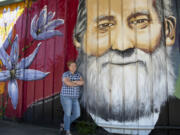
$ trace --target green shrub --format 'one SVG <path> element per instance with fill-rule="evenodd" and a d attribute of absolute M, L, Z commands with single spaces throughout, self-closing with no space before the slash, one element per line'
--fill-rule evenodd
<path fill-rule="evenodd" d="M 76 126 L 77 130 L 80 135 L 90 135 L 95 134 L 97 126 L 96 124 L 84 121 L 81 121 L 77 122 Z"/>

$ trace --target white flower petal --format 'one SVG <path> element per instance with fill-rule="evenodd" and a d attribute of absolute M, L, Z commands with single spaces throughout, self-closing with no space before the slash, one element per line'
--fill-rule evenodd
<path fill-rule="evenodd" d="M 9 80 L 11 76 L 10 75 L 10 71 L 8 70 L 4 71 L 1 71 L 0 74 L 0 81 L 5 81 Z"/>
<path fill-rule="evenodd" d="M 8 92 L 11 99 L 12 104 L 14 109 L 16 109 L 18 102 L 18 85 L 16 80 L 10 80 L 8 84 Z"/>
<path fill-rule="evenodd" d="M 16 69 L 24 69 L 29 67 L 33 61 L 38 52 L 39 48 L 41 44 L 41 42 L 40 42 L 37 47 L 32 54 L 31 54 L 27 57 L 22 59 L 16 66 Z"/>
<path fill-rule="evenodd" d="M 0 58 L 2 61 L 2 62 L 8 70 L 11 70 L 12 69 L 12 65 L 9 55 L 7 53 L 4 48 L 0 48 Z"/>
<path fill-rule="evenodd" d="M 12 64 L 16 64 L 18 62 L 19 52 L 18 38 L 18 36 L 17 34 L 12 45 L 11 50 L 10 56 L 11 62 Z"/>
<path fill-rule="evenodd" d="M 46 73 L 36 70 L 30 69 L 18 69 L 20 70 L 16 70 L 16 78 L 20 80 L 30 81 L 35 80 L 40 80 L 47 76 L 49 73 L 48 72 Z"/>

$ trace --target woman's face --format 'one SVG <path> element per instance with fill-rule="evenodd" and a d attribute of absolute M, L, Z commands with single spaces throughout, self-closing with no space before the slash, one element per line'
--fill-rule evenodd
<path fill-rule="evenodd" d="M 71 63 L 69 66 L 69 71 L 73 73 L 75 72 L 77 68 L 76 63 Z"/>

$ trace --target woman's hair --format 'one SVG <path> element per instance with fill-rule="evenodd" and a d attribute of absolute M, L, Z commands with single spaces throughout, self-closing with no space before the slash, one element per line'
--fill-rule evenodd
<path fill-rule="evenodd" d="M 72 60 L 69 60 L 67 63 L 68 68 L 72 63 L 74 63 L 76 64 L 76 62 Z"/>

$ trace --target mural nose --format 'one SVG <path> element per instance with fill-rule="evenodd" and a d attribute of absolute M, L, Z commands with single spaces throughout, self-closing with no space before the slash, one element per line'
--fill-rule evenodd
<path fill-rule="evenodd" d="M 123 51 L 116 49 L 112 49 L 115 53 L 123 57 L 130 57 L 134 52 L 135 48 L 129 48 L 125 50 L 121 50 Z"/>
<path fill-rule="evenodd" d="M 129 35 L 127 31 L 124 31 L 122 30 L 126 28 L 120 28 L 116 30 L 115 37 L 112 38 L 114 42 L 112 42 L 112 49 L 114 50 L 125 51 L 135 47 L 135 45 L 132 37 L 134 36 L 130 35 Z"/>

